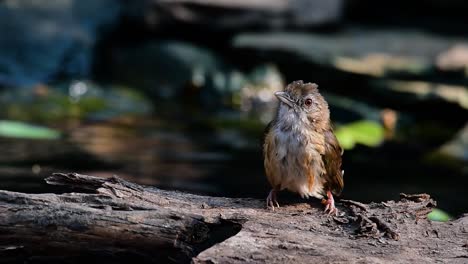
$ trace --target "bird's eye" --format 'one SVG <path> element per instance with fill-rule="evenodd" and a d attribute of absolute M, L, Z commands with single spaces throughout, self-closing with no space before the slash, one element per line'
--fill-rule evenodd
<path fill-rule="evenodd" d="M 306 99 L 305 102 L 306 107 L 307 106 L 311 106 L 312 104 L 312 99 Z"/>

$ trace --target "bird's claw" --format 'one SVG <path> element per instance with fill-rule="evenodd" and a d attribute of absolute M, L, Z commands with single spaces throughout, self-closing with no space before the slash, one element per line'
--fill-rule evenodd
<path fill-rule="evenodd" d="M 272 209 L 270 210 L 274 211 L 275 207 L 280 207 L 276 199 L 276 191 L 272 189 L 267 197 L 266 202 L 267 208 Z"/>
<path fill-rule="evenodd" d="M 331 204 L 327 204 L 324 211 L 326 214 L 328 211 L 328 215 L 331 215 L 338 216 L 338 210 L 334 205 L 330 203 Z"/>
<path fill-rule="evenodd" d="M 327 198 L 329 199 L 324 199 L 322 200 L 322 204 L 326 205 L 325 208 L 324 212 L 329 214 L 330 215 L 338 216 L 338 210 L 335 206 L 335 204 L 333 196 L 329 190 L 327 193 Z"/>
<path fill-rule="evenodd" d="M 277 207 L 279 208 L 280 207 L 277 201 L 267 200 L 267 207 L 273 211 L 274 211 L 276 206 Z"/>

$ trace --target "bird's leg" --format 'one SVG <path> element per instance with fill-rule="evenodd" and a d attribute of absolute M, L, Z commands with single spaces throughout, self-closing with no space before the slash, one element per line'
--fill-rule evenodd
<path fill-rule="evenodd" d="M 327 191 L 327 197 L 326 201 L 325 199 L 322 200 L 322 204 L 326 205 L 324 210 L 326 213 L 327 211 L 329 215 L 338 215 L 338 210 L 335 206 L 335 204 L 333 196 L 331 192 L 332 191 Z"/>
<path fill-rule="evenodd" d="M 280 207 L 278 203 L 276 198 L 277 196 L 277 191 L 276 189 L 272 189 L 267 197 L 266 202 L 267 204 L 267 208 L 271 208 L 273 211 L 275 207 Z"/>

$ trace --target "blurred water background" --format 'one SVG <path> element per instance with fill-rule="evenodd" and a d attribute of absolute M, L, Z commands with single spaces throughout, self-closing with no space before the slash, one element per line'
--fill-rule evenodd
<path fill-rule="evenodd" d="M 100 0 L 3 0 L 0 4 L 0 189 L 34 193 L 63 191 L 44 183 L 43 178 L 54 172 L 76 172 L 106 177 L 114 175 L 142 184 L 217 196 L 265 198 L 269 187 L 264 175 L 261 151 L 261 136 L 277 105 L 274 93 L 293 80 L 316 82 L 330 105 L 332 118 L 341 144 L 346 150 L 344 156 L 345 183 L 344 198 L 366 201 L 379 201 L 397 198 L 399 193 L 430 193 L 438 202 L 439 207 L 454 216 L 468 211 L 467 187 L 468 183 L 468 41 L 466 13 L 468 2 L 460 0 L 403 1 L 337 0 Z"/>

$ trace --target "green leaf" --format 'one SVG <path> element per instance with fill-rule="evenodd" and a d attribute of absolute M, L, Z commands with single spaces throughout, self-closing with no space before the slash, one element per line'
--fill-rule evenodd
<path fill-rule="evenodd" d="M 433 209 L 431 213 L 428 214 L 427 218 L 432 221 L 445 222 L 446 222 L 452 219 L 452 217 L 447 213 L 439 209 L 435 208 L 436 209 Z"/>
<path fill-rule="evenodd" d="M 56 130 L 44 127 L 28 124 L 23 122 L 4 120 L 0 120 L 0 137 L 20 138 L 33 139 L 56 139 L 60 137 L 60 132 Z"/>
<path fill-rule="evenodd" d="M 355 144 L 355 140 L 352 134 L 352 133 L 347 132 L 346 129 L 338 129 L 335 133 L 336 136 L 339 142 L 341 147 L 346 150 L 354 148 Z"/>
<path fill-rule="evenodd" d="M 382 142 L 384 138 L 384 130 L 381 124 L 373 121 L 364 120 L 358 121 L 347 124 L 340 127 L 335 131 L 335 133 L 340 144 L 344 149 L 352 149 L 356 144 L 360 144 L 372 147 L 378 146 Z"/>

